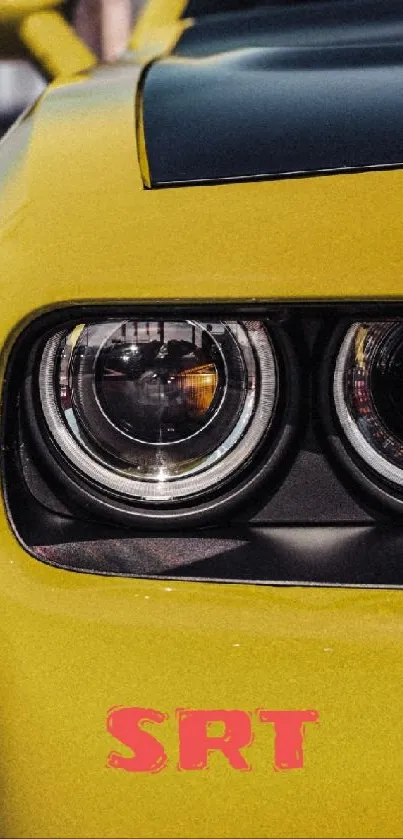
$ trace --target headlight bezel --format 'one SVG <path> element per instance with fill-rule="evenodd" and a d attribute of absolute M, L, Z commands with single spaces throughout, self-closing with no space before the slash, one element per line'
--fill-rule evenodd
<path fill-rule="evenodd" d="M 88 515 L 121 525 L 163 529 L 179 528 L 195 525 L 211 524 L 229 515 L 245 501 L 250 501 L 262 485 L 272 480 L 273 492 L 277 486 L 280 467 L 293 450 L 293 441 L 299 427 L 300 387 L 297 358 L 293 346 L 278 327 L 276 318 L 270 319 L 266 310 L 237 306 L 173 306 L 168 303 L 154 306 L 130 303 L 123 306 L 119 305 L 76 307 L 43 316 L 30 326 L 24 338 L 31 347 L 30 370 L 24 385 L 24 409 L 28 420 L 27 429 L 44 469 L 75 513 Z M 257 316 L 269 325 L 270 335 L 283 383 L 274 419 L 258 446 L 241 468 L 223 484 L 205 491 L 202 496 L 178 501 L 176 504 L 161 502 L 157 505 L 128 503 L 111 492 L 100 491 L 87 483 L 63 457 L 49 434 L 38 400 L 37 383 L 41 354 L 46 343 L 58 328 L 68 329 L 78 322 L 95 323 L 105 319 L 130 318 L 130 316 L 153 320 L 157 316 L 167 319 L 227 319 L 245 320 Z"/>

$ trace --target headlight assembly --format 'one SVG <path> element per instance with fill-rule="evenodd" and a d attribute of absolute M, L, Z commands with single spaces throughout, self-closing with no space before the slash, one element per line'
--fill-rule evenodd
<path fill-rule="evenodd" d="M 282 363 L 264 321 L 161 319 L 149 321 L 132 318 L 76 323 L 53 333 L 40 347 L 28 390 L 28 411 L 36 416 L 36 435 L 58 480 L 86 496 L 85 506 L 99 506 L 104 516 L 159 519 L 162 523 L 192 517 L 209 498 L 211 509 L 242 495 L 243 487 L 263 478 L 275 464 L 282 448 L 276 437 L 284 394 Z M 263 465 L 256 465 L 261 446 L 271 443 L 272 452 Z"/>
<path fill-rule="evenodd" d="M 361 460 L 364 471 L 369 469 L 375 481 L 379 480 L 400 496 L 403 491 L 403 320 L 385 320 L 353 323 L 346 332 L 336 359 L 333 387 L 334 402 L 338 419 L 344 434 L 355 454 Z"/>
<path fill-rule="evenodd" d="M 401 585 L 400 532 L 403 516 L 403 307 L 396 302 L 240 303 L 176 303 L 86 304 L 61 307 L 34 318 L 11 343 L 4 376 L 2 465 L 4 502 L 11 525 L 21 543 L 38 558 L 64 568 L 107 574 L 269 582 Z"/>

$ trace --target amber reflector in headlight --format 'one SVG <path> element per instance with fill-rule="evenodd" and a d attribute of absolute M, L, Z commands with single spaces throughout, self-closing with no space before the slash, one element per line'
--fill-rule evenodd
<path fill-rule="evenodd" d="M 248 463 L 272 423 L 278 396 L 278 371 L 271 341 L 263 322 L 146 321 L 131 319 L 81 324 L 53 335 L 45 344 L 39 366 L 39 396 L 44 419 L 54 444 L 69 466 L 88 483 L 115 496 L 145 504 L 179 502 L 212 490 L 231 479 Z"/>
<path fill-rule="evenodd" d="M 338 417 L 346 437 L 356 452 L 371 469 L 388 482 L 399 487 L 403 487 L 403 321 L 381 321 L 353 324 L 345 336 L 337 358 L 334 377 L 334 401 Z"/>

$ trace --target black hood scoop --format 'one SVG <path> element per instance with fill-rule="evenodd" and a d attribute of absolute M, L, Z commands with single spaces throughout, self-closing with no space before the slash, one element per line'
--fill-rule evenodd
<path fill-rule="evenodd" d="M 247 180 L 343 172 L 403 166 L 403 4 L 350 1 L 332 5 L 332 13 L 326 21 L 324 6 L 320 6 L 320 27 L 315 17 L 318 13 L 311 3 L 305 6 L 305 18 L 301 13 L 302 6 L 291 8 L 280 32 L 274 25 L 278 19 L 271 9 L 252 15 L 219 16 L 218 23 L 223 31 L 220 50 L 210 31 L 215 29 L 211 18 L 195 27 L 193 57 L 191 28 L 186 48 L 179 42 L 176 54 L 151 66 L 144 86 L 144 127 L 152 187 L 232 180 Z M 388 8 L 387 19 L 376 19 L 376 9 L 384 9 Z M 217 51 L 208 55 L 209 32 Z M 234 43 L 234 30 L 244 23 Z M 346 8 L 356 12 L 345 20 Z M 204 54 L 200 55 L 200 44 L 204 44 Z"/>

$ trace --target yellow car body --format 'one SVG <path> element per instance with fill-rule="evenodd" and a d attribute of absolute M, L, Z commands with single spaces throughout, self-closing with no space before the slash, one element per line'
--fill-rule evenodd
<path fill-rule="evenodd" d="M 403 591 L 385 588 L 276 586 L 82 575 L 40 562 L 19 543 L 2 502 L 0 563 L 1 757 L 0 833 L 5 837 L 356 837 L 402 837 L 401 796 L 403 726 L 400 699 L 403 670 Z M 133 78 L 150 56 L 170 48 L 182 26 L 180 2 L 151 3 L 145 21 L 135 35 L 136 51 L 114 67 L 59 77 L 1 148 L 0 238 L 2 378 L 15 338 L 38 314 L 71 304 L 117 302 L 233 301 L 401 299 L 403 268 L 401 221 L 403 210 L 403 170 L 152 190 L 145 188 L 147 161 L 139 107 L 136 156 L 133 127 Z M 273 772 L 273 730 L 255 724 L 249 772 L 235 772 L 221 754 L 212 754 L 207 772 L 179 772 L 176 709 L 317 709 L 320 724 L 306 727 L 303 770 Z M 158 774 L 129 773 L 106 766 L 112 748 L 129 755 L 106 729 L 107 711 L 114 706 L 154 708 L 170 715 L 158 734 L 170 758 L 167 768 Z"/>

